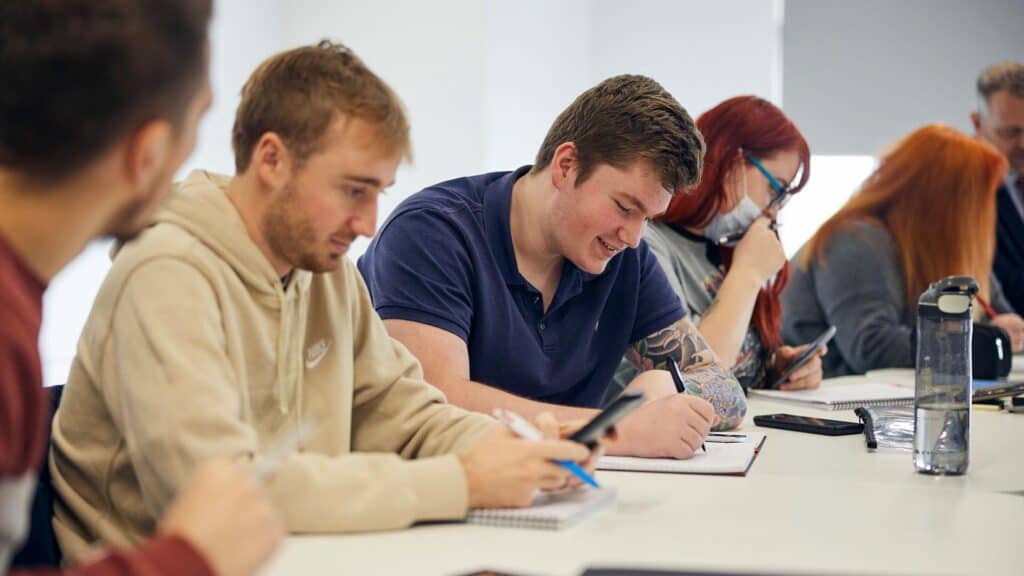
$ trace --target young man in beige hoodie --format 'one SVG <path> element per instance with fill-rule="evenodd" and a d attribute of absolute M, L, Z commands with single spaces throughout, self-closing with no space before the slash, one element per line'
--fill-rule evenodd
<path fill-rule="evenodd" d="M 527 506 L 535 490 L 563 487 L 568 475 L 551 460 L 587 461 L 587 448 L 565 440 L 522 441 L 488 417 L 447 405 L 442 394 L 423 380 L 419 363 L 402 345 L 391 339 L 374 311 L 360 274 L 344 254 L 354 238 L 374 234 L 378 193 L 392 184 L 399 161 L 409 156 L 408 126 L 396 95 L 348 49 L 327 42 L 279 54 L 261 65 L 245 85 L 233 132 L 237 176 L 231 178 L 196 171 L 172 195 L 149 230 L 120 250 L 81 337 L 61 408 L 54 421 L 51 465 L 58 494 L 55 527 L 65 553 L 78 557 L 98 540 L 119 544 L 138 541 L 181 488 L 198 461 L 215 455 L 257 463 L 269 457 L 268 443 L 313 421 L 316 431 L 267 480 L 268 489 L 289 530 L 296 533 L 395 529 L 423 520 L 461 519 L 470 507 Z"/>

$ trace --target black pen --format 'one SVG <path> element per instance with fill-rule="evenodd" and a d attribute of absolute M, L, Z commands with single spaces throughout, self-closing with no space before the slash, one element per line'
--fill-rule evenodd
<path fill-rule="evenodd" d="M 872 450 L 877 449 L 877 442 L 874 430 L 873 419 L 869 411 L 863 407 L 856 407 L 855 414 L 862 420 L 867 449 Z"/>
<path fill-rule="evenodd" d="M 741 240 L 746 233 L 746 231 L 724 235 L 714 240 L 715 244 L 719 245 L 719 246 L 732 244 Z M 769 229 L 778 232 L 778 223 L 774 221 L 768 224 Z"/>
<path fill-rule="evenodd" d="M 679 367 L 674 358 L 669 357 L 667 361 L 668 363 L 669 371 L 672 377 L 676 389 L 678 393 L 683 394 L 687 393 Z M 705 443 L 702 442 L 701 448 L 703 452 L 707 452 Z"/>

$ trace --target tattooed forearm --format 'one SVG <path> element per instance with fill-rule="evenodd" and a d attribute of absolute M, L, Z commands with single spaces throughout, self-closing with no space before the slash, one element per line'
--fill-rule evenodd
<path fill-rule="evenodd" d="M 740 425 L 746 413 L 746 399 L 742 388 L 731 372 L 720 364 L 714 353 L 689 319 L 683 318 L 675 324 L 636 342 L 627 353 L 628 358 L 641 371 L 667 368 L 667 358 L 673 358 L 679 364 L 687 392 L 708 400 L 714 407 L 721 420 L 716 429 L 731 429 Z"/>
<path fill-rule="evenodd" d="M 666 369 L 668 357 L 674 358 L 683 371 L 694 366 L 703 367 L 715 362 L 714 354 L 687 319 L 682 320 L 635 343 L 631 349 L 636 353 L 630 355 L 630 359 L 641 371 L 651 369 Z"/>

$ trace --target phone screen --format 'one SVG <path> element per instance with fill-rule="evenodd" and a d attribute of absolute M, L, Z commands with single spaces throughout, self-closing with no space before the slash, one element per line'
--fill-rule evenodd
<path fill-rule="evenodd" d="M 805 364 L 816 354 L 817 350 L 826 345 L 834 337 L 836 330 L 836 326 L 831 326 L 812 341 L 802 353 L 777 377 L 772 385 L 772 388 L 777 388 L 789 378 L 789 376 Z"/>
<path fill-rule="evenodd" d="M 849 422 L 815 417 L 801 416 L 790 414 L 771 414 L 754 416 L 755 425 L 765 427 L 828 435 L 841 435 L 862 433 L 863 424 L 859 422 Z"/>
<path fill-rule="evenodd" d="M 789 414 L 777 414 L 770 417 L 773 421 L 809 426 L 817 428 L 846 428 L 850 423 L 842 421 L 806 416 L 800 416 Z"/>
<path fill-rule="evenodd" d="M 618 422 L 643 403 L 643 392 L 629 392 L 622 394 L 568 439 L 590 446 L 603 436 Z"/>

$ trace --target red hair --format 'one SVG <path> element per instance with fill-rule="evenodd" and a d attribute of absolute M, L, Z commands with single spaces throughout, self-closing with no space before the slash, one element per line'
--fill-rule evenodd
<path fill-rule="evenodd" d="M 656 219 L 677 228 L 693 227 L 704 228 L 718 214 L 728 195 L 723 184 L 730 171 L 742 161 L 742 154 L 747 153 L 759 159 L 768 159 L 781 152 L 795 151 L 800 159 L 800 178 L 790 189 L 795 193 L 804 187 L 810 175 L 810 152 L 808 144 L 793 122 L 775 105 L 757 96 L 740 96 L 726 100 L 700 116 L 695 123 L 703 136 L 707 147 L 703 176 L 699 184 L 685 193 L 675 195 L 664 215 Z M 789 265 L 787 261 L 776 275 L 758 294 L 750 324 L 755 327 L 766 350 L 774 350 L 782 344 L 780 332 L 782 310 L 780 296 L 789 278 Z M 730 270 L 733 248 L 722 247 L 721 252 L 726 274 Z"/>
<path fill-rule="evenodd" d="M 842 208 L 822 225 L 808 243 L 801 264 L 805 266 L 814 258 L 821 260 L 826 246 L 837 231 L 855 222 L 867 221 L 883 226 L 893 236 L 904 278 L 905 299 L 913 310 L 919 295 L 933 282 L 950 275 L 970 275 L 976 279 L 984 297 L 990 296 L 990 275 L 995 249 L 995 234 L 985 233 L 996 228 L 996 190 L 1007 168 L 1007 161 L 993 146 L 944 125 L 930 124 L 912 132 L 881 158 L 880 164 Z"/>

